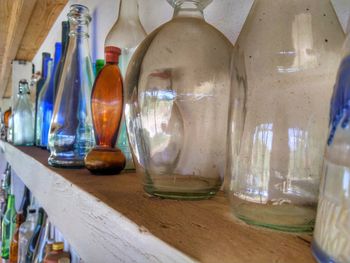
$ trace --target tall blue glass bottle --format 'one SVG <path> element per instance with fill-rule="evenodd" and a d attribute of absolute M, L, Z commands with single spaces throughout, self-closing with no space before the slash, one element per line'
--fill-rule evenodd
<path fill-rule="evenodd" d="M 42 65 L 41 74 L 42 74 L 40 79 L 37 83 L 35 98 L 36 98 L 35 105 L 35 109 L 34 107 L 35 113 L 35 121 L 34 130 L 35 139 L 34 142 L 36 146 L 39 138 L 36 137 L 37 132 L 36 131 L 37 116 L 38 100 L 39 95 L 45 82 L 47 77 L 48 67 L 48 63 L 50 59 L 50 53 L 44 52 L 42 54 Z"/>
<path fill-rule="evenodd" d="M 49 89 L 51 76 L 52 76 L 53 63 L 53 59 L 50 59 L 47 66 L 48 70 L 48 74 L 45 82 L 38 97 L 38 103 L 36 115 L 36 130 L 35 128 L 36 135 L 35 133 L 36 141 L 36 146 L 40 147 L 45 148 L 45 146 L 43 140 L 43 125 L 45 121 L 48 117 L 51 118 L 50 113 L 45 109 L 47 109 L 47 105 L 46 104 L 47 98 L 45 98 Z"/>
<path fill-rule="evenodd" d="M 62 53 L 62 44 L 58 42 L 55 45 L 55 54 L 52 68 L 50 73 L 50 77 L 48 77 L 48 85 L 44 85 L 44 87 L 39 94 L 37 118 L 37 129 L 42 129 L 39 131 L 37 130 L 37 134 L 39 137 L 38 146 L 43 148 L 47 148 L 48 142 L 48 137 L 50 124 L 53 111 L 55 92 L 55 79 L 54 77 L 56 73 L 61 57 Z"/>
<path fill-rule="evenodd" d="M 59 83 L 62 73 L 63 67 L 65 60 L 67 48 L 69 40 L 69 22 L 67 21 L 63 21 L 62 24 L 62 33 L 61 37 L 62 49 L 62 54 L 56 68 L 55 73 L 53 76 L 54 80 L 54 97 L 56 97 L 57 92 Z"/>

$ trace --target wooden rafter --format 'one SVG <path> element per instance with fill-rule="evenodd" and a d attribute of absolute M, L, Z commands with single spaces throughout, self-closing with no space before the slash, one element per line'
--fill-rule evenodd
<path fill-rule="evenodd" d="M 6 4 L 1 3 L 0 10 L 0 24 L 5 26 L 4 30 L 0 27 L 0 42 L 1 43 L 5 43 L 3 50 L 0 44 L 0 98 L 1 97 L 10 97 L 11 95 L 11 67 L 11 61 L 15 59 L 18 60 L 22 60 L 31 61 L 42 44 L 56 19 L 68 1 L 69 0 L 0 0 L 5 2 Z"/>

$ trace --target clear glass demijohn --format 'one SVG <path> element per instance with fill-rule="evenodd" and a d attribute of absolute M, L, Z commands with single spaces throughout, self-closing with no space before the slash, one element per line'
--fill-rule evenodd
<path fill-rule="evenodd" d="M 236 43 L 233 62 L 231 103 L 229 123 L 228 182 L 224 185 L 230 192 L 230 197 L 234 214 L 248 223 L 275 229 L 294 232 L 308 232 L 313 230 L 316 212 L 319 185 L 328 123 L 329 103 L 340 57 L 341 46 L 344 40 L 344 35 L 330 0 L 255 0 L 247 19 Z"/>
<path fill-rule="evenodd" d="M 88 8 L 82 5 L 76 4 L 71 5 L 68 17 L 70 25 L 69 42 L 64 63 L 62 74 L 60 80 L 52 118 L 50 127 L 49 140 L 49 146 L 51 154 L 49 158 L 49 164 L 58 167 L 84 167 L 84 158 L 87 153 L 94 145 L 94 139 L 91 114 L 91 91 L 94 78 L 88 42 L 88 25 L 91 19 Z"/>
<path fill-rule="evenodd" d="M 121 49 L 121 54 L 119 58 L 119 66 L 123 79 L 125 80 L 126 71 L 131 58 L 139 44 L 143 41 L 147 34 L 144 29 L 139 18 L 139 11 L 138 0 L 120 0 L 118 19 L 109 32 L 105 41 L 105 47 L 114 46 Z M 121 127 L 118 135 L 117 146 L 124 154 L 126 158 L 126 163 L 125 170 L 134 170 L 135 168 L 128 140 L 125 120 L 123 116 Z"/>
<path fill-rule="evenodd" d="M 208 198 L 215 194 L 221 186 L 225 165 L 227 118 L 228 109 L 230 58 L 233 46 L 224 35 L 204 20 L 203 9 L 212 1 L 188 0 L 169 1 L 175 9 L 173 19 L 157 29 L 146 38 L 139 46 L 131 60 L 126 74 L 126 102 L 125 111 L 129 140 L 132 146 L 134 154 L 144 169 L 144 190 L 151 194 L 167 198 L 186 199 L 199 199 Z"/>
<path fill-rule="evenodd" d="M 331 262 L 336 263 L 343 263 L 350 262 L 350 126 L 349 124 L 350 116 L 350 45 L 349 22 L 347 37 L 343 49 L 344 56 L 339 68 L 331 102 L 330 116 L 329 135 L 326 148 L 320 190 L 313 244 L 312 247 L 313 253 L 319 263 L 325 263 Z"/>

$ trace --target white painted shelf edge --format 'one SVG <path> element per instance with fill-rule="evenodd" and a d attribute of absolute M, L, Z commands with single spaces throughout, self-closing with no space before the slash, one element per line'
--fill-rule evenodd
<path fill-rule="evenodd" d="M 141 226 L 136 224 L 126 217 L 89 193 L 84 191 L 57 173 L 49 169 L 30 156 L 22 152 L 12 145 L 2 141 L 1 140 L 0 147 L 6 159 L 26 186 L 29 188 L 47 213 L 51 222 L 58 227 L 67 240 L 75 249 L 84 261 L 93 263 L 102 262 L 110 263 L 115 262 L 195 262 L 195 260 L 186 255 L 154 236 Z"/>

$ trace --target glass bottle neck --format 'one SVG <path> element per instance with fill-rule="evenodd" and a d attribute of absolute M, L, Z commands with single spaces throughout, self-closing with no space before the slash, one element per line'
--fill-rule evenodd
<path fill-rule="evenodd" d="M 119 11 L 118 20 L 125 20 L 130 22 L 130 20 L 138 21 L 139 19 L 138 4 L 137 0 L 120 0 L 120 4 Z"/>
<path fill-rule="evenodd" d="M 31 213 L 27 215 L 29 216 L 28 217 L 26 221 L 31 222 L 35 222 L 36 220 L 36 214 L 35 213 Z"/>
<path fill-rule="evenodd" d="M 175 5 L 174 14 L 173 13 L 173 18 L 178 17 L 192 17 L 204 19 L 203 9 L 200 7 L 199 2 L 200 1 L 193 1 L 187 0 L 189 1 L 184 0 L 186 1 L 181 1 L 180 3 Z"/>
<path fill-rule="evenodd" d="M 88 29 L 88 25 L 86 24 L 82 24 L 70 23 L 70 30 L 69 37 L 85 38 L 89 38 Z"/>
<path fill-rule="evenodd" d="M 45 79 L 47 78 L 48 69 L 47 69 L 49 61 L 50 61 L 50 54 L 48 53 L 44 53 L 43 57 L 42 72 L 42 78 Z"/>
<path fill-rule="evenodd" d="M 67 21 L 63 21 L 62 23 L 62 27 L 61 40 L 63 52 L 65 51 L 67 45 L 69 32 L 69 23 Z"/>
<path fill-rule="evenodd" d="M 9 211 L 10 209 L 14 209 L 15 202 L 15 198 L 14 195 L 10 194 L 8 198 L 8 207 Z"/>

